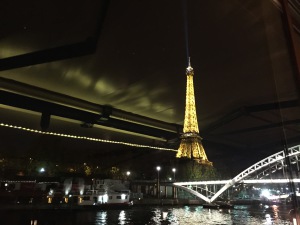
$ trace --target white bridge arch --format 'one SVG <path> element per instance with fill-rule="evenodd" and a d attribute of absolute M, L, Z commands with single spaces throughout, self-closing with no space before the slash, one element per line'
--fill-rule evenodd
<path fill-rule="evenodd" d="M 245 178 L 250 177 L 256 172 L 262 170 L 262 169 L 274 171 L 275 170 L 283 169 L 285 165 L 285 160 L 288 159 L 291 164 L 297 163 L 298 167 L 298 157 L 300 154 L 300 145 L 288 148 L 286 156 L 284 151 L 281 151 L 266 158 L 256 163 L 243 171 L 236 176 L 232 179 L 223 181 L 216 181 L 182 182 L 177 182 L 173 184 L 176 188 L 182 189 L 200 198 L 209 203 L 213 202 L 217 198 L 230 187 L 245 180 Z M 216 192 L 211 198 L 209 198 L 198 192 L 188 186 L 195 185 L 199 185 L 201 184 L 223 184 L 223 187 Z"/>

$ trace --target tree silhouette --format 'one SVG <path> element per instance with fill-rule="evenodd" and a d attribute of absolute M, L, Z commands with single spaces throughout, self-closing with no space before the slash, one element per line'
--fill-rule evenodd
<path fill-rule="evenodd" d="M 179 159 L 178 159 L 176 164 L 177 164 L 178 171 L 176 176 L 177 176 L 176 180 L 179 181 L 194 181 L 209 180 L 213 180 L 219 177 L 219 175 L 217 171 L 214 167 L 200 164 L 193 160 L 185 158 L 181 158 Z"/>

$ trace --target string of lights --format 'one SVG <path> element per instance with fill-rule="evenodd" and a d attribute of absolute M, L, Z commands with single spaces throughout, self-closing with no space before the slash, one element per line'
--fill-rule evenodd
<path fill-rule="evenodd" d="M 59 136 L 68 138 L 79 139 L 90 141 L 107 143 L 114 144 L 125 145 L 140 148 L 148 148 L 158 150 L 168 151 L 172 151 L 176 152 L 178 150 L 173 149 L 160 147 L 144 145 L 131 143 L 125 142 L 108 140 L 96 138 L 89 137 L 83 136 L 79 136 L 67 134 L 58 133 L 54 132 L 47 132 L 39 130 L 29 128 L 18 126 L 12 125 L 10 124 L 0 123 L 0 126 L 14 129 L 18 129 L 26 132 L 30 132 L 40 134 L 48 135 Z"/>

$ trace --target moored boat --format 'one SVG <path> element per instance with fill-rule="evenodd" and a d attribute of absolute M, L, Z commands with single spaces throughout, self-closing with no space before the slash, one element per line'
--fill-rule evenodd
<path fill-rule="evenodd" d="M 218 204 L 212 203 L 206 203 L 208 204 L 203 204 L 203 208 L 215 209 L 219 209 L 220 206 Z"/>
<path fill-rule="evenodd" d="M 78 206 L 82 206 L 86 208 L 119 208 L 128 207 L 132 206 L 132 202 L 130 200 L 130 193 L 129 191 L 125 191 L 115 192 L 117 191 L 110 192 L 98 191 L 92 190 L 94 191 L 88 191 L 83 195 L 78 196 Z"/>
<path fill-rule="evenodd" d="M 82 209 L 87 208 L 92 208 L 96 209 L 103 208 L 107 209 L 112 208 L 124 208 L 132 206 L 132 202 L 130 198 L 131 193 L 128 187 L 120 180 L 113 180 L 109 179 L 101 180 L 93 180 L 93 185 L 77 185 L 77 189 L 73 187 L 71 180 L 67 180 L 64 184 L 64 195 L 61 196 L 59 201 L 54 201 L 58 196 L 58 192 L 50 191 L 47 197 L 48 199 L 48 203 L 51 204 L 56 203 L 57 207 L 62 208 Z"/>
<path fill-rule="evenodd" d="M 234 207 L 234 205 L 226 202 L 217 202 L 215 203 L 211 203 L 203 204 L 203 208 L 218 209 L 233 209 Z"/>
<path fill-rule="evenodd" d="M 234 205 L 226 202 L 217 202 L 217 204 L 218 204 L 220 209 L 233 209 L 234 207 Z"/>

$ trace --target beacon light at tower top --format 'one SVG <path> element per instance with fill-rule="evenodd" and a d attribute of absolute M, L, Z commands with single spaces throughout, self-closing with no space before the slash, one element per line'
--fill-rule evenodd
<path fill-rule="evenodd" d="M 190 58 L 189 56 L 188 68 L 187 66 L 186 70 L 187 76 L 189 74 L 190 75 L 194 75 L 193 70 L 192 66 L 191 68 Z"/>
<path fill-rule="evenodd" d="M 186 85 L 186 97 L 185 112 L 183 132 L 181 136 L 181 142 L 178 150 L 176 156 L 178 158 L 188 158 L 193 159 L 200 164 L 212 166 L 212 163 L 208 159 L 206 155 L 205 151 L 202 145 L 201 140 L 202 139 L 199 134 L 198 122 L 197 121 L 196 109 L 193 80 L 194 72 L 193 68 L 191 67 L 190 58 L 189 61 L 188 66 L 186 69 L 187 82 Z"/>

